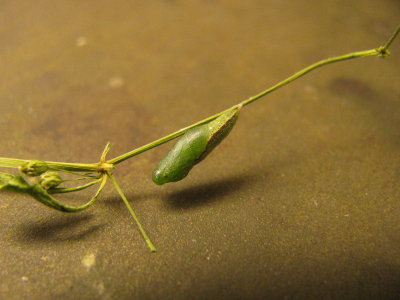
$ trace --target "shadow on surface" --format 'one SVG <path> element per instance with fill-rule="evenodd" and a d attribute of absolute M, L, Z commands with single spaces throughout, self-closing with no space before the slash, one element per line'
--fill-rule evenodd
<path fill-rule="evenodd" d="M 89 221 L 92 219 L 92 215 L 70 215 L 68 216 L 59 216 L 53 219 L 48 219 L 37 222 L 33 222 L 21 224 L 17 229 L 17 238 L 20 242 L 27 243 L 37 242 L 40 243 L 47 242 L 52 243 L 57 242 L 74 241 L 82 239 L 94 233 L 105 225 L 104 224 L 88 225 Z"/>
<path fill-rule="evenodd" d="M 202 205 L 206 205 L 220 200 L 226 196 L 236 192 L 246 185 L 253 181 L 255 176 L 246 174 L 246 176 L 240 176 L 236 175 L 235 177 L 224 178 L 210 183 L 206 183 L 186 188 L 172 193 L 167 196 L 167 205 L 173 209 L 181 208 L 188 209 Z"/>
<path fill-rule="evenodd" d="M 267 167 L 263 168 L 254 167 L 247 172 L 223 177 L 210 182 L 206 182 L 176 190 L 170 193 L 166 192 L 162 194 L 157 191 L 125 193 L 126 196 L 131 203 L 132 204 L 144 201 L 153 201 L 161 198 L 162 202 L 166 202 L 167 208 L 174 209 L 187 209 L 203 205 L 207 205 L 219 201 L 223 197 L 227 195 L 233 194 L 242 188 L 256 181 L 257 179 L 262 180 L 266 178 L 266 174 Z M 99 206 L 103 205 L 106 206 L 125 210 L 126 208 L 122 200 L 115 190 L 113 195 L 107 197 L 97 204 Z M 170 183 L 178 186 L 179 182 L 177 183 Z"/>

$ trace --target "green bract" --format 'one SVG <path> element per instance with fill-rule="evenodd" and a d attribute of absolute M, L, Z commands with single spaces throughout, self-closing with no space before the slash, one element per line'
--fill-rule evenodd
<path fill-rule="evenodd" d="M 159 163 L 153 172 L 152 180 L 159 185 L 170 182 L 175 182 L 181 180 L 186 177 L 193 166 L 205 158 L 229 133 L 235 124 L 238 117 L 241 106 L 238 106 L 226 112 L 219 117 L 212 121 L 203 125 L 195 127 L 187 131 L 184 135 L 180 137 L 168 153 Z"/>
<path fill-rule="evenodd" d="M 56 187 L 62 183 L 63 181 L 58 173 L 59 172 L 52 171 L 48 171 L 41 175 L 39 181 L 40 185 L 46 190 Z"/>
<path fill-rule="evenodd" d="M 31 196 L 43 204 L 54 209 L 65 212 L 78 212 L 85 209 L 94 203 L 97 197 L 105 183 L 105 179 L 102 182 L 101 188 L 90 201 L 83 205 L 79 206 L 72 206 L 62 203 L 50 195 L 40 184 L 36 183 L 31 183 L 26 180 L 23 176 L 19 175 L 14 175 L 6 173 L 0 172 L 0 189 L 3 189 L 17 192 L 26 194 Z"/>
<path fill-rule="evenodd" d="M 28 176 L 38 176 L 42 174 L 48 170 L 48 166 L 46 163 L 46 162 L 38 160 L 31 160 L 21 165 L 20 168 L 21 172 Z"/>

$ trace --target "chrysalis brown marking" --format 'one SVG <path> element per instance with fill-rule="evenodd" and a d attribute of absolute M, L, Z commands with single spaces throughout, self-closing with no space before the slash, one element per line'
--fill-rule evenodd
<path fill-rule="evenodd" d="M 193 166 L 205 158 L 229 133 L 235 124 L 242 106 L 238 106 L 226 112 L 211 122 L 192 128 L 180 137 L 168 153 L 159 163 L 153 172 L 152 178 L 153 182 L 159 185 L 170 182 L 175 182 L 181 180 L 186 177 Z"/>

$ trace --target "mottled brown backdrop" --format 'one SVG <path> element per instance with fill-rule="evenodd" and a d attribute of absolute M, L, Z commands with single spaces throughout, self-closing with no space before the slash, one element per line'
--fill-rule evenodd
<path fill-rule="evenodd" d="M 112 188 L 108 187 L 97 204 L 87 211 L 70 215 L 51 210 L 26 196 L 0 192 L 0 299 L 365 299 L 400 299 L 400 43 L 399 39 L 392 46 L 393 55 L 385 60 L 373 56 L 322 68 L 244 109 L 231 135 L 182 182 L 158 187 L 151 182 L 151 171 L 172 144 L 167 144 L 121 164 L 115 173 L 159 251 L 155 255 L 149 252 L 122 202 Z M 382 44 L 400 22 L 400 4 L 398 0 L 337 0 L 315 1 L 249 0 L 79 1 L 0 1 L 0 156 L 76 162 L 96 162 L 106 142 L 111 141 L 110 157 L 121 154 L 226 108 L 261 91 L 303 67 L 323 58 L 376 47 Z M 68 201 L 82 203 L 91 195 L 91 191 L 66 197 Z"/>

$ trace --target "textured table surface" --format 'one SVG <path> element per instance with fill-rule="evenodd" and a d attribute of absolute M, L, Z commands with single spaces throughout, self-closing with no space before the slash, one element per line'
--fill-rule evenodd
<path fill-rule="evenodd" d="M 244 109 L 235 128 L 226 140 L 184 180 L 178 183 L 156 186 L 151 182 L 151 171 L 173 143 L 154 149 L 119 165 L 115 173 L 158 251 L 155 255 L 149 252 L 123 203 L 111 186 L 107 187 L 97 204 L 84 212 L 68 215 L 47 208 L 26 196 L 0 192 L 0 299 L 323 299 L 392 299 L 400 297 L 400 43 L 393 43 L 392 56 L 384 60 L 372 57 L 343 62 L 322 68 Z M 113 143 L 109 157 L 121 154 L 224 109 L 265 89 L 298 70 L 323 58 L 376 47 L 385 42 L 400 20 L 400 3 L 393 0 L 372 1 L 343 0 L 315 1 L 177 1 L 41 1 L 0 1 L 0 156 L 74 162 L 96 162 L 107 140 Z M 84 203 L 91 191 L 67 196 L 68 203 Z"/>

